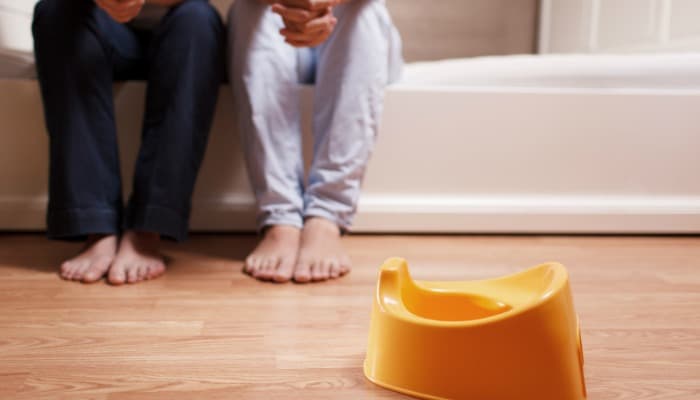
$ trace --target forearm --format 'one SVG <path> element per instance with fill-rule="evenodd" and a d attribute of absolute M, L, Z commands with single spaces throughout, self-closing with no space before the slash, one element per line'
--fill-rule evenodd
<path fill-rule="evenodd" d="M 309 10 L 322 8 L 331 7 L 352 1 L 354 0 L 256 0 L 259 2 L 266 5 L 281 4 L 288 7 L 293 7 L 305 9 Z"/>

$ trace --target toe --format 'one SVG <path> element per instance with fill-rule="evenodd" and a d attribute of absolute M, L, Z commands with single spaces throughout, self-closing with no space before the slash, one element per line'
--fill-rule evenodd
<path fill-rule="evenodd" d="M 258 257 L 250 255 L 246 258 L 244 264 L 244 272 L 249 273 L 247 274 L 252 274 L 256 268 L 256 265 L 258 261 Z"/>
<path fill-rule="evenodd" d="M 138 281 L 138 270 L 139 266 L 137 265 L 130 265 L 127 269 L 126 275 L 127 277 L 127 282 L 130 283 L 134 283 Z"/>
<path fill-rule="evenodd" d="M 312 271 L 312 280 L 315 281 L 322 281 L 326 279 L 325 277 L 328 275 L 327 264 L 324 262 L 318 262 L 314 264 L 313 263 L 311 273 Z"/>
<path fill-rule="evenodd" d="M 299 260 L 295 266 L 294 270 L 294 274 L 293 276 L 295 281 L 299 283 L 308 283 L 311 279 L 311 263 L 307 260 Z"/>
<path fill-rule="evenodd" d="M 113 284 L 118 285 L 122 284 L 126 282 L 126 274 L 124 265 L 120 262 L 115 262 L 112 266 L 109 271 L 108 277 L 108 281 Z"/>
<path fill-rule="evenodd" d="M 155 263 L 148 266 L 148 279 L 152 279 L 156 278 L 160 276 L 165 272 L 166 268 L 165 264 L 161 262 L 157 262 L 159 263 Z"/>
<path fill-rule="evenodd" d="M 257 279 L 266 280 L 270 279 L 274 272 L 274 258 L 266 257 L 260 264 L 260 265 L 256 271 L 255 276 Z"/>
<path fill-rule="evenodd" d="M 329 260 L 326 260 L 326 261 L 322 263 L 321 272 L 321 280 L 326 280 L 330 279 L 330 274 L 331 266 L 333 261 Z"/>
<path fill-rule="evenodd" d="M 68 261 L 61 263 L 60 270 L 60 276 L 65 279 L 69 279 L 70 273 L 71 272 L 73 268 L 72 266 L 72 262 Z"/>
<path fill-rule="evenodd" d="M 66 261 L 61 266 L 61 278 L 68 280 L 73 280 L 74 278 L 79 272 L 82 266 L 83 262 L 79 261 Z"/>
<path fill-rule="evenodd" d="M 138 280 L 141 281 L 145 280 L 147 276 L 147 274 L 149 267 L 148 265 L 143 265 L 138 268 L 137 277 Z"/>
<path fill-rule="evenodd" d="M 266 258 L 259 258 L 256 263 L 253 269 L 252 274 L 254 277 L 260 279 L 261 277 L 262 271 L 266 268 L 267 260 Z"/>
<path fill-rule="evenodd" d="M 261 257 L 256 257 L 252 266 L 250 274 L 255 277 L 257 277 L 260 271 L 263 267 L 264 259 L 260 258 Z"/>
<path fill-rule="evenodd" d="M 330 263 L 329 272 L 329 277 L 334 279 L 340 277 L 341 273 L 341 267 L 339 262 L 335 261 L 334 261 Z"/>
<path fill-rule="evenodd" d="M 150 280 L 153 274 L 152 269 L 153 269 L 151 265 L 147 265 L 142 268 L 143 275 L 143 280 Z"/>
<path fill-rule="evenodd" d="M 340 275 L 344 275 L 350 272 L 351 268 L 351 261 L 349 257 L 347 256 L 343 256 L 340 260 Z"/>
<path fill-rule="evenodd" d="M 112 260 L 109 258 L 105 258 L 94 261 L 87 269 L 84 274 L 82 278 L 83 282 L 90 283 L 95 282 L 101 279 L 105 274 L 108 270 Z"/>
<path fill-rule="evenodd" d="M 78 281 L 82 280 L 82 279 L 85 274 L 85 273 L 89 267 L 89 262 L 85 261 L 84 262 L 76 263 L 75 267 L 72 271 L 70 275 L 70 279 L 74 281 Z"/>
<path fill-rule="evenodd" d="M 276 282 L 282 283 L 290 281 L 294 273 L 294 259 L 285 257 L 281 259 L 275 271 L 272 279 Z"/>
<path fill-rule="evenodd" d="M 260 274 L 260 278 L 267 280 L 271 280 L 274 276 L 277 269 L 279 265 L 279 259 L 275 257 L 271 257 L 265 262 L 265 266 L 263 270 L 262 270 Z"/>

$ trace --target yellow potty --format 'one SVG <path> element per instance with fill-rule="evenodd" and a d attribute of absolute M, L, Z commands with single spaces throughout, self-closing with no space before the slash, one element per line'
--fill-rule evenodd
<path fill-rule="evenodd" d="M 405 259 L 393 258 L 386 261 L 381 269 L 373 306 L 368 349 L 364 367 L 366 377 L 378 385 L 407 394 L 428 399 L 516 400 L 581 400 L 586 398 L 583 370 L 583 357 L 578 322 L 574 309 L 566 269 L 559 263 L 543 264 L 517 274 L 492 280 L 461 282 L 419 282 L 411 279 Z"/>

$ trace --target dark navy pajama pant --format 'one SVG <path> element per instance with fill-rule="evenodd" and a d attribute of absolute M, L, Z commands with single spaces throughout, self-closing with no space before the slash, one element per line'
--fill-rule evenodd
<path fill-rule="evenodd" d="M 216 10 L 205 0 L 187 0 L 171 9 L 152 30 L 138 30 L 113 20 L 91 0 L 42 0 L 36 5 L 33 26 L 37 67 L 50 143 L 49 204 L 47 214 L 48 236 L 60 239 L 81 239 L 90 234 L 115 234 L 127 229 L 154 232 L 175 240 L 183 240 L 187 234 L 192 191 L 204 153 L 219 90 L 224 74 L 224 27 Z M 112 88 L 114 80 L 147 80 L 147 93 L 141 145 L 133 179 L 133 189 L 127 205 L 123 205 Z"/>

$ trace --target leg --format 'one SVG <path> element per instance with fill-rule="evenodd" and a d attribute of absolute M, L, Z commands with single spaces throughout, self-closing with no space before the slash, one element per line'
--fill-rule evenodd
<path fill-rule="evenodd" d="M 158 250 L 161 235 L 178 241 L 185 239 L 187 234 L 192 192 L 205 149 L 217 100 L 218 92 L 224 76 L 224 27 L 216 10 L 206 0 L 187 0 L 170 10 L 155 30 L 149 44 L 148 63 L 148 88 L 141 146 L 135 172 L 133 193 L 129 202 L 125 223 L 126 230 L 116 259 L 109 276 L 110 282 L 117 284 L 153 278 L 163 273 L 166 268 Z"/>
<path fill-rule="evenodd" d="M 355 0 L 334 9 L 339 22 L 330 38 L 318 48 L 318 67 L 316 84 L 314 118 L 314 157 L 305 194 L 305 224 L 295 277 L 297 281 L 322 280 L 339 277 L 350 270 L 350 262 L 340 246 L 340 232 L 349 228 L 356 209 L 363 177 L 373 146 L 381 114 L 384 89 L 399 73 L 401 65 L 400 42 L 383 0 Z"/>
<path fill-rule="evenodd" d="M 112 83 L 115 75 L 127 75 L 139 65 L 141 50 L 135 35 L 126 27 L 117 23 L 89 0 L 43 0 L 36 5 L 33 26 L 37 67 L 50 143 L 50 165 L 49 204 L 47 216 L 48 234 L 52 238 L 80 239 L 89 236 L 87 246 L 80 255 L 62 265 L 62 277 L 75 280 L 96 281 L 106 272 L 114 256 L 121 217 L 121 187 L 112 98 Z"/>
<path fill-rule="evenodd" d="M 260 279 L 282 281 L 288 281 L 291 277 L 299 242 L 299 231 L 302 225 L 303 164 L 301 142 L 299 88 L 299 76 L 296 50 L 285 43 L 278 30 L 283 27 L 282 19 L 270 11 L 269 7 L 256 0 L 237 0 L 232 7 L 229 20 L 230 67 L 229 71 L 249 176 L 258 204 L 258 225 L 264 236 L 260 244 L 246 260 L 245 271 Z"/>

